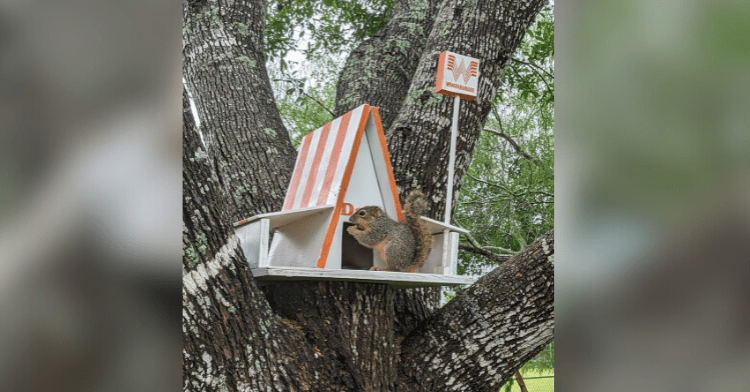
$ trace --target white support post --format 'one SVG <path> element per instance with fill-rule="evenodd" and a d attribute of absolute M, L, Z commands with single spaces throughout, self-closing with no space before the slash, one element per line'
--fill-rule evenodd
<path fill-rule="evenodd" d="M 453 185 L 455 160 L 456 148 L 456 142 L 458 131 L 458 125 L 460 102 L 460 98 L 457 94 L 454 98 L 454 103 L 452 125 L 451 131 L 450 148 L 448 169 L 447 192 L 447 197 L 445 209 L 444 222 L 450 226 Z"/>
<path fill-rule="evenodd" d="M 458 131 L 458 124 L 460 104 L 460 98 L 457 94 L 454 98 L 454 103 L 452 125 L 451 131 L 450 148 L 448 169 L 447 194 L 444 218 L 445 224 L 450 225 L 451 221 L 451 213 L 454 172 L 456 148 L 456 142 Z M 451 235 L 449 230 L 445 228 L 443 238 L 443 267 L 444 271 L 452 269 L 451 264 L 450 242 Z"/>

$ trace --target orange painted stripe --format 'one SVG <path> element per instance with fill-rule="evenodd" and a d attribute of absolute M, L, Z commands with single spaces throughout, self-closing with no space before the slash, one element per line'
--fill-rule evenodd
<path fill-rule="evenodd" d="M 329 192 L 331 187 L 338 167 L 338 163 L 344 141 L 346 137 L 347 131 L 352 114 L 352 111 L 351 111 L 342 116 L 337 136 L 329 159 L 329 163 L 325 173 L 323 183 L 316 205 L 323 205 L 328 197 Z"/>
<path fill-rule="evenodd" d="M 356 156 L 359 149 L 362 137 L 364 133 L 365 125 L 370 113 L 370 106 L 365 104 L 362 113 L 353 145 L 342 180 L 337 202 L 334 210 L 333 217 L 330 223 L 324 242 L 320 258 L 317 264 L 318 268 L 324 268 L 327 260 L 333 238 L 337 228 L 342 206 L 346 191 L 348 187 Z"/>
<path fill-rule="evenodd" d="M 312 132 L 303 138 L 300 154 L 298 158 L 289 190 L 287 193 L 287 198 L 284 205 L 283 210 L 288 210 L 292 209 L 299 185 L 301 176 L 302 176 L 313 134 Z"/>
<path fill-rule="evenodd" d="M 244 219 L 235 223 L 234 224 L 235 228 L 236 227 L 240 226 L 248 222 L 249 220 L 249 218 L 245 219 Z"/>
<path fill-rule="evenodd" d="M 376 128 L 384 158 L 392 195 L 395 201 L 396 209 L 397 219 L 402 222 L 404 218 L 395 181 L 395 179 L 389 154 L 386 141 L 382 127 L 381 119 L 377 108 L 374 106 L 372 110 L 376 127 Z"/>
<path fill-rule="evenodd" d="M 442 84 L 444 75 L 443 74 L 444 64 L 446 57 L 447 51 L 443 51 L 445 52 L 440 53 L 439 57 L 436 84 L 435 93 L 447 94 L 442 89 Z"/>
<path fill-rule="evenodd" d="M 316 178 L 319 167 L 326 145 L 328 136 L 331 128 L 332 122 L 325 124 L 321 130 L 321 134 L 308 176 L 307 182 L 300 205 L 301 208 L 309 207 L 309 202 L 316 182 Z"/>

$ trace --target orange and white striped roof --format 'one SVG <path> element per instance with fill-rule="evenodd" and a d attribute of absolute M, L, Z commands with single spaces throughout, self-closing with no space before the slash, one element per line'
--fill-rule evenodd
<path fill-rule="evenodd" d="M 340 204 L 340 197 L 348 184 L 351 170 L 367 120 L 372 113 L 375 118 L 376 127 L 381 137 L 388 168 L 390 170 L 390 163 L 377 108 L 365 104 L 326 124 L 322 127 L 305 136 L 300 146 L 293 175 L 290 183 L 282 211 L 287 211 L 316 206 Z M 399 219 L 402 211 L 398 211 Z"/>

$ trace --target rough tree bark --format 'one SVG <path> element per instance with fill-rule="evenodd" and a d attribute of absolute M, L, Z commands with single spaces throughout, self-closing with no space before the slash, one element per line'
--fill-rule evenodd
<path fill-rule="evenodd" d="M 281 319 L 274 314 L 253 280 L 247 262 L 231 227 L 222 217 L 225 206 L 218 185 L 218 180 L 207 158 L 193 121 L 186 95 L 183 94 L 183 315 L 183 390 L 190 391 L 224 390 L 229 391 L 354 391 L 350 375 L 343 367 L 323 356 L 315 346 L 306 342 L 300 329 L 288 320 Z"/>
<path fill-rule="evenodd" d="M 207 145 L 207 150 L 219 179 L 230 219 L 236 221 L 260 213 L 280 210 L 288 184 L 296 154 L 276 106 L 266 68 L 264 54 L 265 2 L 255 1 L 183 0 L 183 60 L 187 85 L 196 103 L 201 121 L 201 130 Z"/>
<path fill-rule="evenodd" d="M 350 55 L 337 86 L 336 110 L 339 114 L 364 103 L 381 105 L 391 112 L 397 103 L 397 117 L 383 121 L 387 136 L 397 184 L 401 193 L 412 188 L 421 188 L 433 200 L 432 217 L 438 219 L 443 217 L 447 176 L 447 160 L 454 99 L 433 93 L 439 52 L 447 50 L 481 59 L 478 97 L 473 101 L 461 101 L 454 193 L 458 192 L 475 144 L 478 139 L 507 66 L 527 30 L 547 0 L 516 1 L 474 0 L 447 1 L 430 13 L 437 19 L 430 22 L 418 18 L 425 4 L 418 1 L 399 3 L 402 8 L 394 8 L 394 21 L 390 21 L 382 33 L 365 42 Z M 400 51 L 394 56 L 392 48 L 399 45 L 413 49 L 407 53 Z M 408 92 L 399 79 L 400 75 L 412 75 L 408 82 Z M 418 63 L 412 60 L 415 50 L 420 50 Z M 413 32 L 428 32 L 426 43 L 421 35 Z"/>
<path fill-rule="evenodd" d="M 437 13 L 441 0 L 395 0 L 391 18 L 376 35 L 366 40 L 350 53 L 337 83 L 337 92 L 334 113 L 339 116 L 365 103 L 378 107 L 384 129 L 388 129 L 395 118 L 407 93 Z"/>
<path fill-rule="evenodd" d="M 502 79 L 505 67 L 511 60 L 512 54 L 537 14 L 547 2 L 546 0 L 515 1 L 479 0 L 458 0 L 443 7 L 438 14 L 407 95 L 396 119 L 387 132 L 388 144 L 391 155 L 396 182 L 401 191 L 418 187 L 431 197 L 433 218 L 440 219 L 444 216 L 444 210 L 453 98 L 442 96 L 434 93 L 436 72 L 439 53 L 446 50 L 481 59 L 477 99 L 470 101 L 462 100 L 459 119 L 459 135 L 457 140 L 454 185 L 454 195 L 460 190 L 461 182 L 470 162 L 471 155 Z"/>
<path fill-rule="evenodd" d="M 483 277 L 426 320 L 406 337 L 401 346 L 401 363 L 399 371 L 405 390 L 426 391 L 496 391 L 523 364 L 537 354 L 553 339 L 554 331 L 554 231 L 550 231 L 509 261 Z"/>
<path fill-rule="evenodd" d="M 333 282 L 275 285 L 259 291 L 228 222 L 281 207 L 295 156 L 272 97 L 263 57 L 263 0 L 231 2 L 184 1 L 185 78 L 197 104 L 208 152 L 204 151 L 199 135 L 186 108 L 183 169 L 184 203 L 183 317 L 185 390 L 272 391 L 300 390 L 341 391 L 442 390 L 448 381 L 435 361 L 445 360 L 446 367 L 455 370 L 453 385 L 469 385 L 483 390 L 512 375 L 514 365 L 526 358 L 527 351 L 540 350 L 546 343 L 538 338 L 551 333 L 551 324 L 534 322 L 553 315 L 551 307 L 544 306 L 528 320 L 523 312 L 516 314 L 517 322 L 510 327 L 497 314 L 513 319 L 518 306 L 533 304 L 540 291 L 528 289 L 530 283 L 545 279 L 551 268 L 534 269 L 531 263 L 521 262 L 509 275 L 498 272 L 457 296 L 449 307 L 435 312 L 435 292 L 427 289 L 404 291 L 381 285 Z M 419 91 L 427 74 L 427 58 L 446 40 L 455 40 L 450 49 L 495 62 L 492 44 L 480 52 L 461 52 L 461 45 L 495 43 L 498 33 L 485 31 L 491 29 L 525 32 L 526 13 L 535 8 L 517 8 L 515 2 L 500 2 L 493 7 L 480 1 L 471 6 L 445 5 L 427 43 L 428 50 L 421 58 L 409 91 Z M 403 127 L 390 149 L 393 157 L 406 162 L 409 154 L 425 153 L 415 142 L 432 123 L 440 123 L 452 113 L 441 106 L 409 115 L 418 97 L 404 101 L 398 116 Z M 402 189 L 418 186 L 428 189 L 434 173 L 415 173 L 404 163 L 395 168 Z M 416 16 L 405 12 L 401 24 L 393 23 L 383 37 L 403 31 L 407 40 L 423 40 L 417 28 L 407 27 Z M 552 255 L 552 243 L 531 245 L 524 253 Z M 484 332 L 497 353 L 484 354 L 483 336 L 475 324 L 488 327 Z M 526 291 L 513 289 L 517 272 L 527 277 Z M 351 62 L 360 67 L 384 67 L 385 55 L 377 61 Z M 372 53 L 390 48 L 399 41 L 384 39 L 382 46 L 372 42 Z M 495 94 L 491 82 L 482 82 L 481 95 Z M 461 14 L 473 16 L 463 22 L 476 28 L 459 31 Z M 508 298 L 487 298 L 487 293 L 508 292 Z M 482 35 L 484 39 L 459 38 L 461 32 Z M 352 92 L 363 86 L 362 81 L 349 80 Z M 459 149 L 469 154 L 474 143 L 462 143 Z M 456 364 L 452 355 L 478 362 Z M 458 334 L 438 330 L 445 327 L 466 330 Z M 413 53 L 393 55 L 413 62 Z M 484 120 L 481 111 L 465 121 Z M 437 149 L 442 141 L 433 139 L 431 146 Z M 505 22 L 488 21 L 501 15 Z M 420 351 L 432 355 L 428 358 L 420 357 Z M 429 115 L 421 122 L 414 117 Z M 412 49 L 421 44 L 409 41 Z M 500 338 L 507 343 L 497 347 Z M 420 166 L 424 172 L 434 169 Z"/>

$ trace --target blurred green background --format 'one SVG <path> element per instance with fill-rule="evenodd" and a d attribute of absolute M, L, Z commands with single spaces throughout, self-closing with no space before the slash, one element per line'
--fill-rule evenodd
<path fill-rule="evenodd" d="M 556 232 L 557 384 L 567 391 L 632 391 L 635 385 L 649 385 L 648 390 L 747 390 L 750 365 L 750 292 L 747 288 L 750 272 L 750 1 L 644 1 L 622 2 L 572 1 L 556 3 L 556 74 L 555 147 Z"/>

